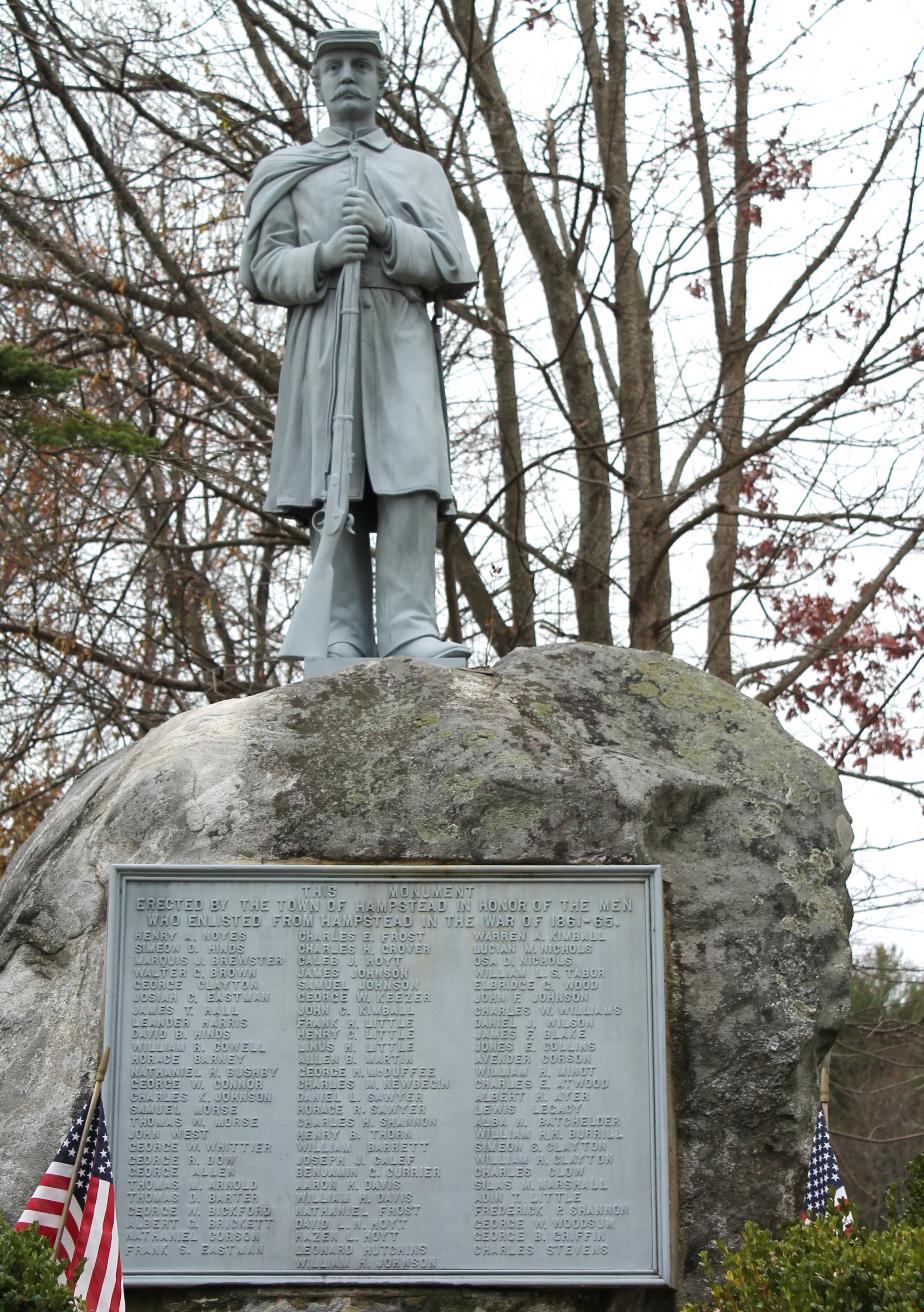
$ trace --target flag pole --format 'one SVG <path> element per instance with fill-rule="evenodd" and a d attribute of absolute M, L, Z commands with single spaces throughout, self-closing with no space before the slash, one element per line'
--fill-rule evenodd
<path fill-rule="evenodd" d="M 84 1126 L 75 1159 L 74 1171 L 68 1188 L 52 1252 L 53 1259 L 57 1259 L 65 1226 L 76 1185 L 77 1177 L 83 1157 L 87 1139 L 108 1065 L 111 1049 L 107 1046 L 103 1050 L 98 1066 L 93 1091 L 88 1106 Z"/>
<path fill-rule="evenodd" d="M 824 1060 L 820 1068 L 819 1085 L 820 1101 L 826 1124 L 829 1123 L 830 1081 L 829 1071 L 830 1053 Z"/>

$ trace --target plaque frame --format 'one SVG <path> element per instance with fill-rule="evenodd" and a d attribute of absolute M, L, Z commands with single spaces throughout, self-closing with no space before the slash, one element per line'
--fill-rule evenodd
<path fill-rule="evenodd" d="M 676 1287 L 673 1188 L 674 1151 L 668 1075 L 664 913 L 662 873 L 660 865 L 427 864 L 382 863 L 294 864 L 244 862 L 188 863 L 158 864 L 115 863 L 109 866 L 106 982 L 105 1043 L 114 1049 L 105 1086 L 117 1203 L 120 1183 L 128 1171 L 117 1159 L 128 1114 L 120 1096 L 120 1055 L 117 1039 L 121 1031 L 123 997 L 119 982 L 126 928 L 125 904 L 129 882 L 224 879 L 256 882 L 262 879 L 337 881 L 346 880 L 490 883 L 504 878 L 528 884 L 545 880 L 565 886 L 568 882 L 642 880 L 645 891 L 645 936 L 647 951 L 646 1003 L 650 1022 L 649 1079 L 653 1097 L 650 1143 L 652 1195 L 651 1214 L 653 1263 L 650 1269 L 627 1271 L 496 1270 L 338 1270 L 239 1271 L 125 1270 L 125 1287 L 191 1287 L 217 1285 L 309 1286 L 383 1285 L 489 1287 Z"/>

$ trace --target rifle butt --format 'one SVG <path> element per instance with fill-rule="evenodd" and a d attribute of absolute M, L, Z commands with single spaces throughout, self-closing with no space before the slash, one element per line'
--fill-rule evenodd
<path fill-rule="evenodd" d="M 294 612 L 279 654 L 282 659 L 321 659 L 327 656 L 334 583 L 333 557 L 336 544 L 335 535 L 325 535 L 321 544 Z M 329 542 L 330 548 L 324 551 Z"/>

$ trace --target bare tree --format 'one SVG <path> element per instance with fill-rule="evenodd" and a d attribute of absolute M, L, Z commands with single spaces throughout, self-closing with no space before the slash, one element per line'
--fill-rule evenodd
<path fill-rule="evenodd" d="M 455 469 L 463 514 L 442 539 L 447 630 L 500 654 L 550 635 L 678 652 L 791 716 L 813 716 L 832 759 L 848 772 L 916 745 L 914 672 L 924 652 L 924 609 L 904 580 L 924 533 L 916 396 L 921 377 L 919 158 L 922 99 L 907 52 L 897 52 L 892 79 L 832 116 L 787 87 L 809 52 L 846 20 L 844 4 L 785 29 L 769 0 L 675 0 L 657 13 L 620 0 L 548 8 L 437 0 L 429 9 L 395 3 L 381 15 L 394 63 L 382 123 L 394 138 L 435 155 L 447 170 L 481 270 L 478 298 L 448 307 L 446 343 Z M 257 159 L 279 145 L 310 139 L 317 120 L 309 78 L 312 36 L 343 18 L 335 10 L 277 0 L 202 1 L 177 18 L 153 0 L 133 10 L 61 0 L 7 0 L 0 90 L 7 133 L 0 184 L 2 335 L 60 363 L 83 368 L 78 401 L 103 417 L 129 422 L 153 444 L 141 454 L 4 435 L 3 696 L 8 712 L 7 816 L 30 814 L 93 756 L 198 700 L 248 694 L 289 675 L 272 659 L 305 568 L 305 534 L 262 511 L 281 333 L 277 313 L 243 303 L 235 279 L 242 188 Z"/>

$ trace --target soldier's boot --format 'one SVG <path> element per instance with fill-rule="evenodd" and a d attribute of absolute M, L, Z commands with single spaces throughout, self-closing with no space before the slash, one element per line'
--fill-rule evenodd
<path fill-rule="evenodd" d="M 352 532 L 343 529 L 334 557 L 334 584 L 327 652 L 328 656 L 349 657 L 370 657 L 376 654 L 373 626 L 372 576 L 369 531 L 360 508 Z M 311 537 L 313 554 L 321 536 L 312 526 Z"/>
<path fill-rule="evenodd" d="M 380 656 L 405 655 L 434 660 L 469 658 L 471 652 L 462 645 L 441 639 L 437 622 L 435 597 L 436 579 L 435 554 L 437 515 L 437 499 L 434 494 L 423 492 L 394 496 L 379 496 L 375 583 L 378 650 Z"/>

